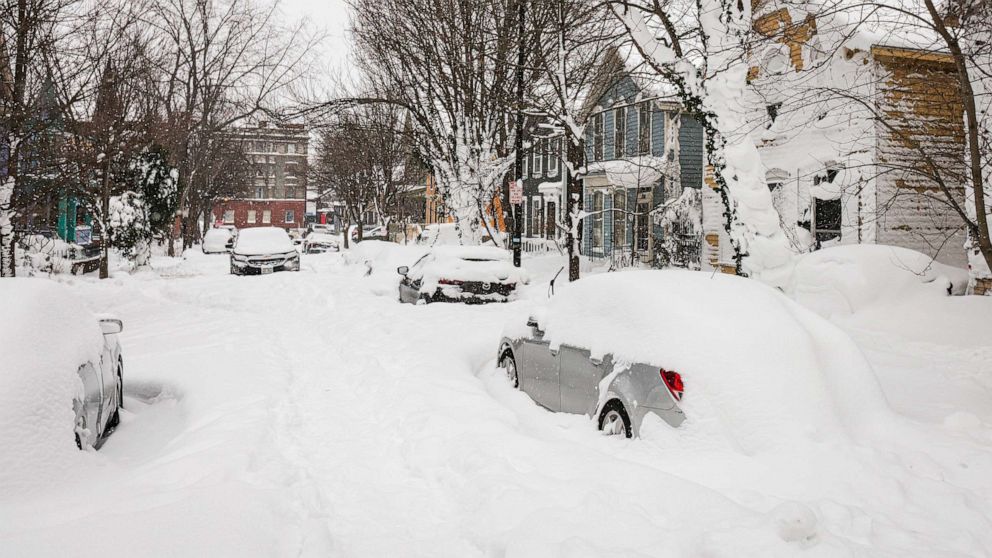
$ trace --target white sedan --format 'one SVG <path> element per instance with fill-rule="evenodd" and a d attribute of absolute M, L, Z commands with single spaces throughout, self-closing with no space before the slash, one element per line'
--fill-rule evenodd
<path fill-rule="evenodd" d="M 231 253 L 230 270 L 233 275 L 265 274 L 281 271 L 300 271 L 300 255 L 286 231 L 277 227 L 258 227 L 244 229 L 240 231 Z"/>

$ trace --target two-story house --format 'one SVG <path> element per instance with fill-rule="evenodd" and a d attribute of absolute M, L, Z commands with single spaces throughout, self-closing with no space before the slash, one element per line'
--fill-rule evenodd
<path fill-rule="evenodd" d="M 586 171 L 583 177 L 583 209 L 588 215 L 583 221 L 582 254 L 592 259 L 610 259 L 614 266 L 633 265 L 637 263 L 659 264 L 663 254 L 661 242 L 666 233 L 661 224 L 660 209 L 666 201 L 677 199 L 685 188 L 701 189 L 703 185 L 703 132 L 698 122 L 682 113 L 671 89 L 658 79 L 652 77 L 634 55 L 613 50 L 608 56 L 584 110 Z M 700 264 L 698 247 L 689 261 L 673 262 L 693 267 Z M 701 238 L 697 231 L 690 243 L 699 247 Z"/>
<path fill-rule="evenodd" d="M 870 15 L 879 21 L 852 18 L 836 5 L 814 0 L 799 3 L 776 0 L 755 1 L 755 37 L 749 78 L 754 127 L 750 132 L 757 144 L 782 227 L 798 253 L 836 244 L 879 243 L 918 250 L 944 263 L 962 267 L 966 264 L 964 226 L 953 205 L 964 205 L 964 120 L 953 56 L 935 49 L 940 42 L 910 21 L 901 23 L 894 13 Z M 946 192 L 933 177 L 938 174 L 946 184 Z"/>

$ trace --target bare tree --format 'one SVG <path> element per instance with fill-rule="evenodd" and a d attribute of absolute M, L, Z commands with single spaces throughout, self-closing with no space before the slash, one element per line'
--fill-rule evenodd
<path fill-rule="evenodd" d="M 533 63 L 538 84 L 532 95 L 533 108 L 552 129 L 544 133 L 561 134 L 563 141 L 562 151 L 564 195 L 565 206 L 562 220 L 555 219 L 557 226 L 564 231 L 570 282 L 579 279 L 579 265 L 582 177 L 585 172 L 585 132 L 586 120 L 582 113 L 587 97 L 601 92 L 615 76 L 603 70 L 605 54 L 618 35 L 618 30 L 601 4 L 580 0 L 542 0 L 535 3 L 536 50 Z M 535 135 L 542 134 L 539 128 Z"/>
<path fill-rule="evenodd" d="M 320 134 L 315 164 L 310 169 L 312 182 L 327 185 L 336 200 L 341 202 L 345 205 L 344 222 L 344 243 L 346 249 L 350 241 L 350 225 L 357 224 L 358 241 L 362 241 L 362 230 L 366 216 L 376 197 L 376 170 L 371 158 L 366 155 L 361 123 L 353 114 L 340 115 L 333 124 L 323 129 Z"/>
<path fill-rule="evenodd" d="M 512 160 L 510 131 L 507 125 L 510 112 L 515 107 L 514 92 L 515 58 L 517 41 L 515 0 L 468 2 L 457 0 L 352 0 L 357 55 L 375 91 L 389 92 L 384 100 L 404 107 L 413 120 L 414 139 L 419 152 L 434 173 L 444 204 L 454 212 L 463 242 L 478 243 L 488 225 L 485 216 L 486 208 L 498 194 Z"/>
<path fill-rule="evenodd" d="M 302 23 L 292 28 L 284 28 L 277 18 L 277 5 L 262 5 L 249 0 L 216 1 L 212 0 L 163 0 L 154 4 L 144 18 L 155 34 L 155 47 L 149 54 L 162 75 L 155 93 L 164 119 L 162 139 L 179 170 L 179 189 L 183 247 L 191 245 L 200 233 L 194 222 L 205 208 L 198 207 L 205 197 L 197 195 L 197 189 L 209 187 L 211 179 L 199 175 L 208 173 L 211 156 L 229 128 L 271 108 L 281 94 L 297 80 L 305 68 L 316 39 L 304 32 Z M 169 251 L 173 253 L 174 243 L 170 242 Z"/>
<path fill-rule="evenodd" d="M 32 119 L 31 115 L 49 75 L 46 61 L 56 56 L 74 27 L 74 19 L 81 17 L 74 12 L 76 0 L 4 0 L 0 5 L 0 122 L 3 130 L 0 148 L 4 153 L 0 170 L 0 277 L 10 277 L 15 275 L 14 253 L 15 247 L 14 223 L 19 209 L 24 205 L 22 172 L 25 152 L 31 150 L 30 143 L 46 132 L 53 122 L 49 119 Z"/>

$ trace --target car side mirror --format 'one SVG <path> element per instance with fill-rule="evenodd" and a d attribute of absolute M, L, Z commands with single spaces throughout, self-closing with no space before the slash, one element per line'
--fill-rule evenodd
<path fill-rule="evenodd" d="M 123 324 L 121 320 L 117 319 L 101 319 L 100 324 L 101 330 L 104 335 L 117 334 L 122 332 L 123 328 Z"/>
<path fill-rule="evenodd" d="M 533 329 L 538 333 L 543 334 L 543 330 L 541 329 L 537 320 L 535 317 L 529 317 L 527 321 L 527 326 Z"/>
<path fill-rule="evenodd" d="M 405 276 L 407 275 L 409 271 L 409 267 L 407 266 L 401 266 L 397 268 L 397 273 L 400 275 Z"/>

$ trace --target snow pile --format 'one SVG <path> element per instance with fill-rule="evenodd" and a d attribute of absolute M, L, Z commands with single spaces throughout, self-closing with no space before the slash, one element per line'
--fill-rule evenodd
<path fill-rule="evenodd" d="M 944 297 L 950 294 L 963 294 L 967 287 L 968 275 L 966 271 L 942 264 L 921 253 L 900 247 L 877 245 L 851 245 L 832 247 L 804 255 L 799 258 L 787 291 L 793 299 L 825 317 L 849 315 L 876 304 L 902 304 L 915 297 Z"/>
<path fill-rule="evenodd" d="M 66 479 L 77 465 L 81 455 L 74 442 L 74 420 L 73 399 L 82 393 L 82 385 L 76 371 L 86 362 L 99 363 L 103 341 L 97 318 L 84 308 L 64 287 L 52 282 L 35 279 L 7 279 L 0 282 L 0 299 L 5 309 L 0 324 L 0 448 L 0 494 L 6 495 L 34 490 Z"/>
<path fill-rule="evenodd" d="M 888 409 L 872 370 L 852 341 L 841 331 L 760 282 L 727 275 L 675 270 L 671 271 L 632 271 L 592 276 L 562 288 L 537 318 L 553 348 L 565 344 L 589 349 L 595 357 L 611 353 L 618 362 L 641 362 L 681 372 L 687 387 L 682 405 L 691 424 L 698 428 L 713 428 L 746 454 L 788 445 L 801 440 L 844 440 L 848 434 L 862 432 Z"/>
<path fill-rule="evenodd" d="M 202 250 L 206 252 L 222 252 L 226 251 L 227 242 L 231 239 L 232 233 L 229 229 L 219 228 L 212 228 L 206 232 L 203 238 Z"/>
<path fill-rule="evenodd" d="M 255 255 L 282 254 L 295 250 L 292 242 L 285 230 L 277 227 L 259 227 L 240 230 L 233 252 L 240 255 Z"/>

